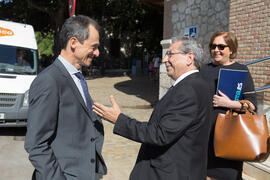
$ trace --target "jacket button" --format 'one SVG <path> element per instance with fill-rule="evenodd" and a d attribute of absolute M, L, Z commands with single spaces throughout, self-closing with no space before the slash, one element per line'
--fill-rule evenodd
<path fill-rule="evenodd" d="M 96 161 L 93 159 L 91 159 L 91 163 L 94 163 Z"/>
<path fill-rule="evenodd" d="M 91 143 L 92 142 L 96 140 L 93 138 L 90 139 Z"/>

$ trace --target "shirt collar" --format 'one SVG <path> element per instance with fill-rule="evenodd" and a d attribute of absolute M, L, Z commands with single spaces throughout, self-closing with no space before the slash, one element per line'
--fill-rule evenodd
<path fill-rule="evenodd" d="M 193 70 L 189 71 L 183 74 L 179 77 L 177 79 L 174 83 L 173 86 L 175 86 L 186 77 L 194 73 L 199 72 L 198 70 Z"/>
<path fill-rule="evenodd" d="M 82 72 L 81 71 L 76 69 L 74 66 L 61 56 L 59 54 L 58 58 L 62 63 L 70 74 L 72 75 L 78 72 Z"/>

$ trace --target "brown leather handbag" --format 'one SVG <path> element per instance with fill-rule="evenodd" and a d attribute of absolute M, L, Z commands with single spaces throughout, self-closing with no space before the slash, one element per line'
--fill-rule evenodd
<path fill-rule="evenodd" d="M 261 162 L 267 159 L 270 151 L 269 146 L 269 137 L 266 116 L 257 114 L 249 110 L 250 102 L 244 100 L 240 101 L 245 112 L 241 113 L 232 112 L 232 110 L 229 110 L 224 114 L 219 113 L 216 121 L 214 139 L 214 143 L 215 155 L 222 158 L 234 160 L 244 161 Z M 248 106 L 248 108 L 244 107 L 242 103 L 246 103 Z"/>

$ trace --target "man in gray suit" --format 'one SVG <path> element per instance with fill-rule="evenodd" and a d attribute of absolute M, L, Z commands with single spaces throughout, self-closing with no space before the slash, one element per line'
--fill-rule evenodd
<path fill-rule="evenodd" d="M 89 94 L 86 82 L 80 71 L 81 66 L 90 66 L 91 62 L 93 58 L 99 56 L 99 26 L 95 21 L 88 17 L 80 15 L 67 19 L 63 25 L 60 34 L 60 39 L 61 53 L 52 65 L 42 71 L 34 81 L 31 86 L 29 94 L 29 112 L 28 117 L 27 132 L 25 140 L 25 149 L 29 154 L 29 158 L 35 169 L 32 179 L 41 180 L 95 180 L 107 171 L 105 163 L 101 154 L 102 145 L 103 145 L 104 134 L 102 122 L 98 116 L 93 112 L 91 107 L 93 102 Z"/>
<path fill-rule="evenodd" d="M 97 103 L 94 104 L 94 111 L 103 118 L 115 124 L 113 131 L 114 133 L 132 140 L 142 143 L 135 166 L 130 175 L 130 180 L 206 180 L 207 152 L 210 122 L 211 98 L 207 84 L 203 79 L 198 70 L 203 62 L 203 50 L 194 40 L 185 38 L 175 38 L 162 61 L 166 65 L 167 73 L 175 82 L 166 94 L 155 106 L 149 122 L 141 122 L 122 114 L 113 97 L 111 97 L 112 107 L 107 107 Z"/>

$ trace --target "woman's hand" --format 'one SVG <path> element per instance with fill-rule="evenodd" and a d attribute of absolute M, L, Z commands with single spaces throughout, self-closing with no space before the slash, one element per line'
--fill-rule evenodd
<path fill-rule="evenodd" d="M 218 91 L 219 95 L 214 95 L 213 98 L 213 106 L 216 107 L 223 107 L 231 109 L 238 111 L 241 111 L 242 107 L 241 103 L 239 101 L 229 100 L 231 99 L 219 90 Z M 255 106 L 250 102 L 250 110 L 254 111 L 255 110 Z M 247 103 L 246 105 L 245 103 L 244 106 L 248 107 Z"/>
<path fill-rule="evenodd" d="M 232 104 L 233 102 L 234 101 L 230 100 L 230 98 L 219 90 L 218 91 L 219 95 L 214 95 L 213 98 L 213 106 L 215 107 L 219 107 L 232 108 Z"/>
<path fill-rule="evenodd" d="M 118 117 L 121 112 L 120 109 L 113 96 L 111 94 L 110 98 L 110 102 L 111 100 L 112 107 L 107 107 L 101 104 L 96 102 L 92 107 L 94 112 L 100 116 L 102 118 L 114 124 L 115 124 L 116 121 Z"/>

